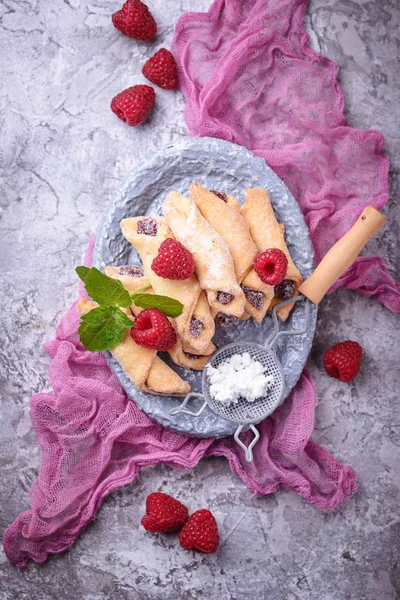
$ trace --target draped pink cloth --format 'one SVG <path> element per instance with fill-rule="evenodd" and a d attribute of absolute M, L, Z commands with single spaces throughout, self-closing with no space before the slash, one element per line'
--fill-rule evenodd
<path fill-rule="evenodd" d="M 186 13 L 177 24 L 172 50 L 178 64 L 180 87 L 186 99 L 185 118 L 191 135 L 216 137 L 245 146 L 264 159 L 286 184 L 302 208 L 319 261 L 329 248 L 346 233 L 368 204 L 380 210 L 388 200 L 388 159 L 382 152 L 384 140 L 382 134 L 374 130 L 362 131 L 350 127 L 343 116 L 344 98 L 336 79 L 338 68 L 336 64 L 315 52 L 308 46 L 309 38 L 304 27 L 304 15 L 309 0 L 216 0 L 208 13 Z M 392 311 L 400 312 L 400 286 L 392 280 L 382 260 L 376 257 L 358 259 L 332 289 L 343 285 L 379 300 Z"/>
<path fill-rule="evenodd" d="M 173 48 L 179 67 L 181 88 L 187 100 L 185 116 L 191 135 L 218 137 L 244 145 L 263 157 L 287 184 L 303 209 L 319 259 L 352 224 L 366 204 L 381 208 L 387 200 L 387 159 L 381 154 L 382 136 L 375 131 L 361 132 L 349 127 L 342 116 L 343 99 L 336 80 L 337 69 L 334 64 L 310 50 L 303 22 L 307 0 L 216 0 L 207 14 L 186 14 L 178 21 Z M 171 432 L 154 423 L 129 400 L 109 369 L 103 355 L 86 351 L 77 337 L 78 318 L 74 304 L 61 321 L 54 340 L 44 345 L 52 360 L 49 374 L 54 393 L 39 393 L 31 399 L 31 418 L 41 449 L 39 475 L 30 492 L 32 509 L 21 514 L 5 532 L 4 549 L 10 562 L 21 568 L 30 560 L 43 562 L 48 554 L 66 550 L 94 517 L 104 497 L 117 487 L 129 484 L 142 467 L 163 463 L 179 468 L 192 468 L 202 457 L 225 456 L 233 470 L 254 494 L 270 494 L 282 486 L 297 492 L 308 502 L 321 509 L 331 509 L 357 490 L 355 473 L 310 439 L 314 427 L 315 391 L 309 372 L 305 369 L 296 387 L 282 406 L 259 426 L 261 439 L 254 449 L 254 462 L 249 464 L 232 438 L 199 440 Z M 380 300 L 392 310 L 399 310 L 399 286 L 392 281 L 382 261 L 376 258 L 362 258 L 345 274 L 340 283 Z"/>

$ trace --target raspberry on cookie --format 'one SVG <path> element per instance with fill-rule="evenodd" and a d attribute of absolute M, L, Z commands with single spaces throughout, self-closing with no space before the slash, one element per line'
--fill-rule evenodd
<path fill-rule="evenodd" d="M 177 343 L 177 336 L 170 322 L 163 312 L 156 308 L 148 308 L 139 313 L 135 320 L 135 326 L 130 331 L 132 339 L 139 345 L 149 348 L 161 351 L 166 351 L 172 348 Z"/>
<path fill-rule="evenodd" d="M 268 285 L 275 285 L 281 283 L 286 274 L 288 264 L 288 260 L 284 252 L 277 248 L 270 248 L 265 251 L 260 253 L 256 258 L 254 262 L 254 268 L 261 280 Z"/>
<path fill-rule="evenodd" d="M 194 260 L 192 254 L 179 242 L 171 238 L 166 238 L 161 244 L 158 251 L 158 255 L 153 259 L 151 267 L 154 272 L 160 277 L 168 279 L 179 280 L 187 279 L 193 275 L 195 268 Z"/>

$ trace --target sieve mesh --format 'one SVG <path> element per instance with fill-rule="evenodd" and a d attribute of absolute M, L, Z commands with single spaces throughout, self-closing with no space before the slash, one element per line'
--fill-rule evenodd
<path fill-rule="evenodd" d="M 274 351 L 254 343 L 237 342 L 226 346 L 217 351 L 209 362 L 203 373 L 203 393 L 208 404 L 211 409 L 222 417 L 231 421 L 244 424 L 257 423 L 274 411 L 280 403 L 284 392 L 284 378 L 282 368 L 278 359 Z M 210 393 L 210 382 L 207 371 L 208 364 L 215 368 L 235 354 L 242 354 L 247 351 L 253 360 L 257 360 L 263 365 L 265 374 L 273 376 L 274 380 L 266 395 L 252 402 L 246 400 L 241 398 L 235 403 L 228 405 L 214 399 Z"/>

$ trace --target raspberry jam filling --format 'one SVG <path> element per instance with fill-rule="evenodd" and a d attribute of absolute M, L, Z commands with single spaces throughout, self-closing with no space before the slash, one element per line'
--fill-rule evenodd
<path fill-rule="evenodd" d="M 122 266 L 118 267 L 118 271 L 119 275 L 134 277 L 143 277 L 144 275 L 144 271 L 143 267 L 139 266 L 127 265 L 126 266 Z"/>
<path fill-rule="evenodd" d="M 217 301 L 224 305 L 226 305 L 232 301 L 234 297 L 234 295 L 222 291 L 218 291 L 217 296 Z"/>
<path fill-rule="evenodd" d="M 243 285 L 240 285 L 248 302 L 258 310 L 262 310 L 264 302 L 264 296 L 262 292 L 248 287 Z"/>
<path fill-rule="evenodd" d="M 152 236 L 156 236 L 158 229 L 158 225 L 156 220 L 149 216 L 137 222 L 137 233 Z"/>
<path fill-rule="evenodd" d="M 294 294 L 295 290 L 295 285 L 293 280 L 288 279 L 284 279 L 282 282 L 274 286 L 274 292 L 276 297 L 283 301 L 292 298 Z"/>
<path fill-rule="evenodd" d="M 187 358 L 191 360 L 195 360 L 201 357 L 198 357 L 200 356 L 194 354 L 183 351 L 183 353 Z"/>
<path fill-rule="evenodd" d="M 210 192 L 211 192 L 219 198 L 225 202 L 227 202 L 227 194 L 223 192 L 220 192 L 216 190 L 210 190 Z"/>
<path fill-rule="evenodd" d="M 226 328 L 230 327 L 235 324 L 238 320 L 238 317 L 237 317 L 233 315 L 228 315 L 220 311 L 221 312 L 218 312 L 215 318 L 215 322 L 217 326 L 221 326 Z"/>
<path fill-rule="evenodd" d="M 191 337 L 197 338 L 199 337 L 204 327 L 204 325 L 202 321 L 194 317 L 191 317 L 189 328 L 189 333 Z"/>

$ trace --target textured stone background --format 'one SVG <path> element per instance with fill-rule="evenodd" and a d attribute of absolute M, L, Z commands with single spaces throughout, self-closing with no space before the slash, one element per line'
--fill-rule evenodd
<path fill-rule="evenodd" d="M 104 503 L 99 515 L 69 551 L 21 571 L 14 569 L 0 552 L 0 599 L 170 600 L 183 599 L 391 600 L 400 597 L 400 544 L 399 499 L 400 484 L 399 349 L 399 320 L 380 305 L 349 291 L 341 290 L 322 304 L 311 364 L 320 399 L 313 438 L 357 470 L 360 492 L 335 512 L 323 513 L 304 503 L 296 494 L 282 491 L 270 497 L 254 500 L 242 482 L 231 474 L 224 459 L 206 460 L 190 472 L 173 471 L 165 466 L 143 471 L 133 484 L 112 494 Z M 28 491 L 37 474 L 39 453 L 27 410 L 31 393 L 47 389 L 47 359 L 40 345 L 52 336 L 58 320 L 76 295 L 77 285 L 73 267 L 79 263 L 111 193 L 136 162 L 159 147 L 187 135 L 182 116 L 184 102 L 180 94 L 158 91 L 157 109 L 150 123 L 134 131 L 117 120 L 107 107 L 113 95 L 134 82 L 141 82 L 140 65 L 157 49 L 170 43 L 177 18 L 186 10 L 207 10 L 209 0 L 152 0 L 151 7 L 161 29 L 155 43 L 136 43 L 118 34 L 110 24 L 110 15 L 120 4 L 101 0 L 0 0 L 2 86 L 0 90 L 0 158 L 2 173 L 0 257 L 2 334 L 1 355 L 1 497 L 0 534 L 21 510 L 29 508 Z M 341 65 L 340 80 L 346 100 L 346 115 L 352 126 L 381 129 L 391 163 L 391 199 L 385 211 L 389 218 L 388 226 L 366 247 L 367 254 L 381 254 L 398 279 L 399 184 L 399 47 L 400 9 L 395 0 L 312 0 L 306 20 L 314 48 Z M 147 494 L 157 488 L 172 492 L 178 490 L 192 509 L 206 505 L 215 513 L 221 529 L 222 546 L 218 554 L 208 557 L 180 551 L 174 538 L 149 536 L 138 526 Z M 366 350 L 362 370 L 355 382 L 347 386 L 326 377 L 321 368 L 321 354 L 331 343 L 348 338 L 357 339 Z"/>

